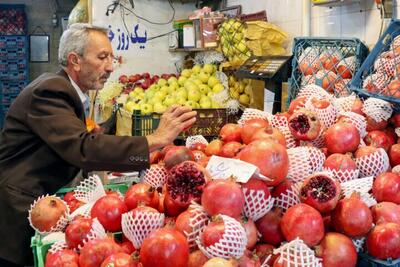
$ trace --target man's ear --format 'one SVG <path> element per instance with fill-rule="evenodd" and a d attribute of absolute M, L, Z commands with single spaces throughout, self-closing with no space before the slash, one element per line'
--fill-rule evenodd
<path fill-rule="evenodd" d="M 81 67 L 81 59 L 78 54 L 77 54 L 73 52 L 68 54 L 68 64 L 70 64 L 72 68 L 76 71 L 80 71 Z"/>

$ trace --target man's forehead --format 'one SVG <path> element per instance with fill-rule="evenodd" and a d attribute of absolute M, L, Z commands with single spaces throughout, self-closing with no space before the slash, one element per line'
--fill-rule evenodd
<path fill-rule="evenodd" d="M 102 52 L 108 53 L 112 53 L 112 47 L 107 35 L 104 33 L 100 31 L 91 31 L 89 34 L 89 38 L 88 42 L 87 53 L 91 51 L 97 53 L 104 53 Z"/>

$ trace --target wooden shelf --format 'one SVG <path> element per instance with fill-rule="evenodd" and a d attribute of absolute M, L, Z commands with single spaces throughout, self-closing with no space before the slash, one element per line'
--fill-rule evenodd
<path fill-rule="evenodd" d="M 173 49 L 169 49 L 170 52 L 193 52 L 210 51 L 217 49 L 215 48 L 175 48 Z"/>

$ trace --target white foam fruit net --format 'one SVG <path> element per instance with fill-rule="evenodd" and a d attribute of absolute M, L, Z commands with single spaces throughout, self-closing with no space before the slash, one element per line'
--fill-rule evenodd
<path fill-rule="evenodd" d="M 264 216 L 267 212 L 271 210 L 273 206 L 274 200 L 271 196 L 266 196 L 265 192 L 261 190 L 255 190 L 246 188 L 242 188 L 245 197 L 245 201 L 244 212 L 245 216 L 255 221 L 259 219 Z"/>
<path fill-rule="evenodd" d="M 68 223 L 70 218 L 70 214 L 69 207 L 65 201 L 64 201 L 60 198 L 54 195 L 49 196 L 48 194 L 39 197 L 30 205 L 30 209 L 28 213 L 28 218 L 30 225 L 34 230 L 43 235 L 45 234 L 57 232 L 61 232 L 64 230 Z M 47 197 L 52 197 L 56 198 L 64 204 L 66 208 L 66 211 L 64 215 L 60 217 L 56 224 L 48 231 L 41 231 L 38 229 L 32 224 L 31 215 L 33 209 L 38 202 Z"/>
<path fill-rule="evenodd" d="M 250 108 L 246 108 L 238 121 L 238 124 L 242 126 L 248 120 L 257 118 L 266 120 L 269 122 L 271 122 L 272 114 L 268 112 L 259 110 L 257 109 Z"/>
<path fill-rule="evenodd" d="M 295 184 L 289 189 L 284 193 L 280 194 L 278 197 L 274 198 L 274 207 L 277 207 L 281 209 L 283 213 L 288 209 L 293 206 L 298 204 L 301 202 L 299 196 L 301 194 L 299 194 L 302 183 L 301 182 L 296 184 Z"/>
<path fill-rule="evenodd" d="M 352 241 L 356 249 L 357 253 L 359 253 L 363 251 L 363 247 L 366 240 L 366 238 L 364 237 L 360 238 L 353 238 Z"/>
<path fill-rule="evenodd" d="M 192 250 L 196 248 L 197 248 L 196 238 L 199 236 L 203 229 L 207 224 L 209 220 L 209 218 L 206 212 L 202 206 L 194 202 L 192 202 L 192 203 L 189 207 L 189 211 L 191 215 L 189 221 L 189 225 L 192 229 L 191 233 L 184 232 L 189 244 L 189 248 Z"/>
<path fill-rule="evenodd" d="M 137 208 L 133 210 L 126 213 L 122 214 L 122 218 L 121 223 L 122 227 L 122 231 L 126 237 L 130 240 L 136 249 L 140 248 L 144 240 L 150 233 L 156 229 L 161 228 L 164 224 L 164 214 L 157 212 L 138 210 Z"/>
<path fill-rule="evenodd" d="M 307 99 L 311 97 L 316 97 L 320 99 L 329 99 L 332 97 L 326 90 L 321 87 L 315 84 L 309 84 L 311 85 L 304 86 L 299 92 L 297 97 L 306 97 Z"/>
<path fill-rule="evenodd" d="M 348 69 L 349 69 L 352 74 L 354 74 L 356 66 L 356 58 L 355 56 L 351 56 L 343 59 L 338 63 L 338 67 L 340 66 L 344 66 Z"/>
<path fill-rule="evenodd" d="M 58 241 L 51 245 L 51 246 L 48 251 L 48 253 L 54 254 L 55 253 L 61 251 L 65 249 L 68 249 L 68 247 L 65 241 Z"/>
<path fill-rule="evenodd" d="M 400 173 L 400 165 L 395 165 L 397 166 L 393 167 L 391 171 L 394 173 Z"/>
<path fill-rule="evenodd" d="M 337 109 L 339 113 L 351 111 L 355 100 L 356 100 L 356 96 L 354 93 L 350 95 L 345 97 L 334 98 L 333 101 L 333 102 Z"/>
<path fill-rule="evenodd" d="M 395 130 L 395 134 L 396 132 L 397 137 L 400 137 L 400 127 L 396 127 Z"/>
<path fill-rule="evenodd" d="M 289 267 L 322 267 L 321 259 L 320 259 L 315 256 L 315 252 L 306 245 L 303 240 L 297 238 L 292 241 L 287 243 L 276 249 L 274 249 L 274 254 L 280 254 L 278 261 L 282 266 Z"/>
<path fill-rule="evenodd" d="M 373 183 L 374 177 L 370 176 L 372 177 L 366 177 L 342 183 L 341 184 L 342 189 L 342 193 L 346 198 L 350 197 L 353 192 L 356 192 L 360 194 L 360 196 L 361 200 L 365 202 L 369 208 L 377 203 L 375 199 L 369 192 L 371 191 Z"/>
<path fill-rule="evenodd" d="M 302 87 L 306 86 L 310 84 L 314 84 L 316 83 L 316 79 L 314 75 L 305 75 L 307 76 L 303 76 L 301 80 L 301 87 Z"/>
<path fill-rule="evenodd" d="M 186 147 L 190 149 L 194 145 L 201 143 L 201 144 L 208 145 L 208 141 L 203 137 L 205 136 L 200 135 L 196 135 L 194 136 L 189 136 L 186 140 L 186 144 L 185 142 Z"/>
<path fill-rule="evenodd" d="M 271 117 L 270 123 L 272 127 L 277 128 L 288 126 L 288 121 L 287 117 L 277 114 L 276 114 Z"/>
<path fill-rule="evenodd" d="M 303 182 L 308 176 L 316 172 L 321 170 L 326 158 L 324 154 L 320 149 L 313 147 L 296 147 L 287 149 L 289 160 L 289 168 L 287 178 L 295 183 L 299 182 Z"/>
<path fill-rule="evenodd" d="M 332 169 L 327 167 L 323 167 L 322 169 L 323 171 L 332 173 L 333 176 L 341 183 L 348 182 L 346 181 L 351 181 L 358 178 L 359 176 L 359 171 L 358 169 L 352 170 L 340 170 Z"/>
<path fill-rule="evenodd" d="M 106 193 L 101 180 L 99 176 L 98 175 L 94 175 L 84 180 L 78 185 L 74 191 L 76 199 L 85 203 L 95 202 L 96 201 L 100 198 L 106 195 Z"/>
<path fill-rule="evenodd" d="M 71 219 L 72 219 L 79 215 L 83 216 L 87 218 L 90 218 L 91 216 L 91 210 L 95 203 L 96 202 L 92 202 L 85 204 L 77 209 L 70 215 Z"/>
<path fill-rule="evenodd" d="M 387 171 L 390 165 L 388 156 L 386 152 L 383 148 L 377 148 L 379 149 L 375 152 L 363 157 L 357 158 L 355 160 L 357 167 L 360 171 L 360 177 L 365 177 L 374 176 L 374 177 L 382 173 Z"/>
<path fill-rule="evenodd" d="M 98 220 L 99 219 L 95 218 L 92 221 L 92 225 L 91 229 L 89 233 L 83 241 L 83 245 L 84 244 L 91 240 L 98 239 L 106 238 L 107 236 L 106 232 L 103 226 Z M 78 245 L 78 250 L 82 249 L 82 246 Z"/>
<path fill-rule="evenodd" d="M 348 122 L 352 123 L 358 130 L 360 134 L 360 137 L 363 138 L 365 137 L 367 133 L 366 129 L 367 127 L 367 123 L 365 117 L 361 115 L 354 112 L 348 111 L 350 112 L 346 112 L 340 113 L 340 117 L 345 117 L 345 121 Z"/>
<path fill-rule="evenodd" d="M 154 164 L 150 166 L 150 168 L 145 171 L 143 177 L 143 183 L 147 184 L 154 188 L 158 188 L 163 186 L 166 183 L 168 175 L 168 172 L 164 165 Z"/>
<path fill-rule="evenodd" d="M 380 74 L 379 73 L 375 73 L 366 77 L 363 82 L 363 88 L 367 90 L 368 91 L 377 92 L 381 92 L 386 86 L 390 81 L 390 80 L 389 76 Z"/>
<path fill-rule="evenodd" d="M 239 258 L 243 255 L 246 248 L 247 240 L 247 236 L 244 228 L 241 223 L 234 219 L 228 216 L 224 215 L 219 215 L 224 223 L 224 233 L 219 241 L 212 245 L 207 247 L 201 243 L 201 238 L 203 231 L 196 240 L 196 242 L 199 248 L 208 258 L 219 257 L 226 259 L 233 258 L 231 257 Z"/>
<path fill-rule="evenodd" d="M 393 111 L 391 104 L 387 101 L 375 98 L 368 98 L 364 103 L 362 110 L 368 117 L 370 117 L 374 120 L 379 123 L 379 122 L 388 120 L 391 116 Z"/>
<path fill-rule="evenodd" d="M 276 114 L 274 115 L 273 115 L 270 121 L 271 126 L 278 129 L 284 136 L 286 141 L 286 147 L 289 148 L 297 147 L 298 146 L 298 142 L 292 134 L 288 126 L 288 119 L 284 116 Z"/>
<path fill-rule="evenodd" d="M 335 123 L 337 115 L 337 110 L 335 106 L 330 100 L 330 102 L 329 106 L 323 109 L 315 108 L 313 104 L 312 103 L 312 99 L 317 99 L 313 97 L 310 97 L 305 104 L 305 108 L 314 112 L 317 116 L 321 123 L 321 124 L 325 126 L 325 128 L 328 128 Z"/>
<path fill-rule="evenodd" d="M 313 147 L 320 148 L 326 147 L 325 142 L 324 134 L 326 129 L 322 127 L 319 134 L 317 138 L 311 141 L 301 141 L 300 144 L 302 146 L 308 146 L 308 144 L 311 144 Z"/>
<path fill-rule="evenodd" d="M 384 52 L 375 60 L 374 65 L 374 67 L 378 74 L 388 75 L 390 77 L 394 77 L 395 73 L 395 63 L 394 59 L 390 56 L 390 52 Z"/>

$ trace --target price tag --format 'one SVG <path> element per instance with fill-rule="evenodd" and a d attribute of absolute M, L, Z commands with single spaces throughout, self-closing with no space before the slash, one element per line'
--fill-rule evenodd
<path fill-rule="evenodd" d="M 237 159 L 233 159 L 216 156 L 212 156 L 209 161 L 206 168 L 209 172 L 213 179 L 227 179 L 231 177 L 231 176 L 235 177 L 237 182 L 246 183 L 258 169 L 255 165 Z"/>

